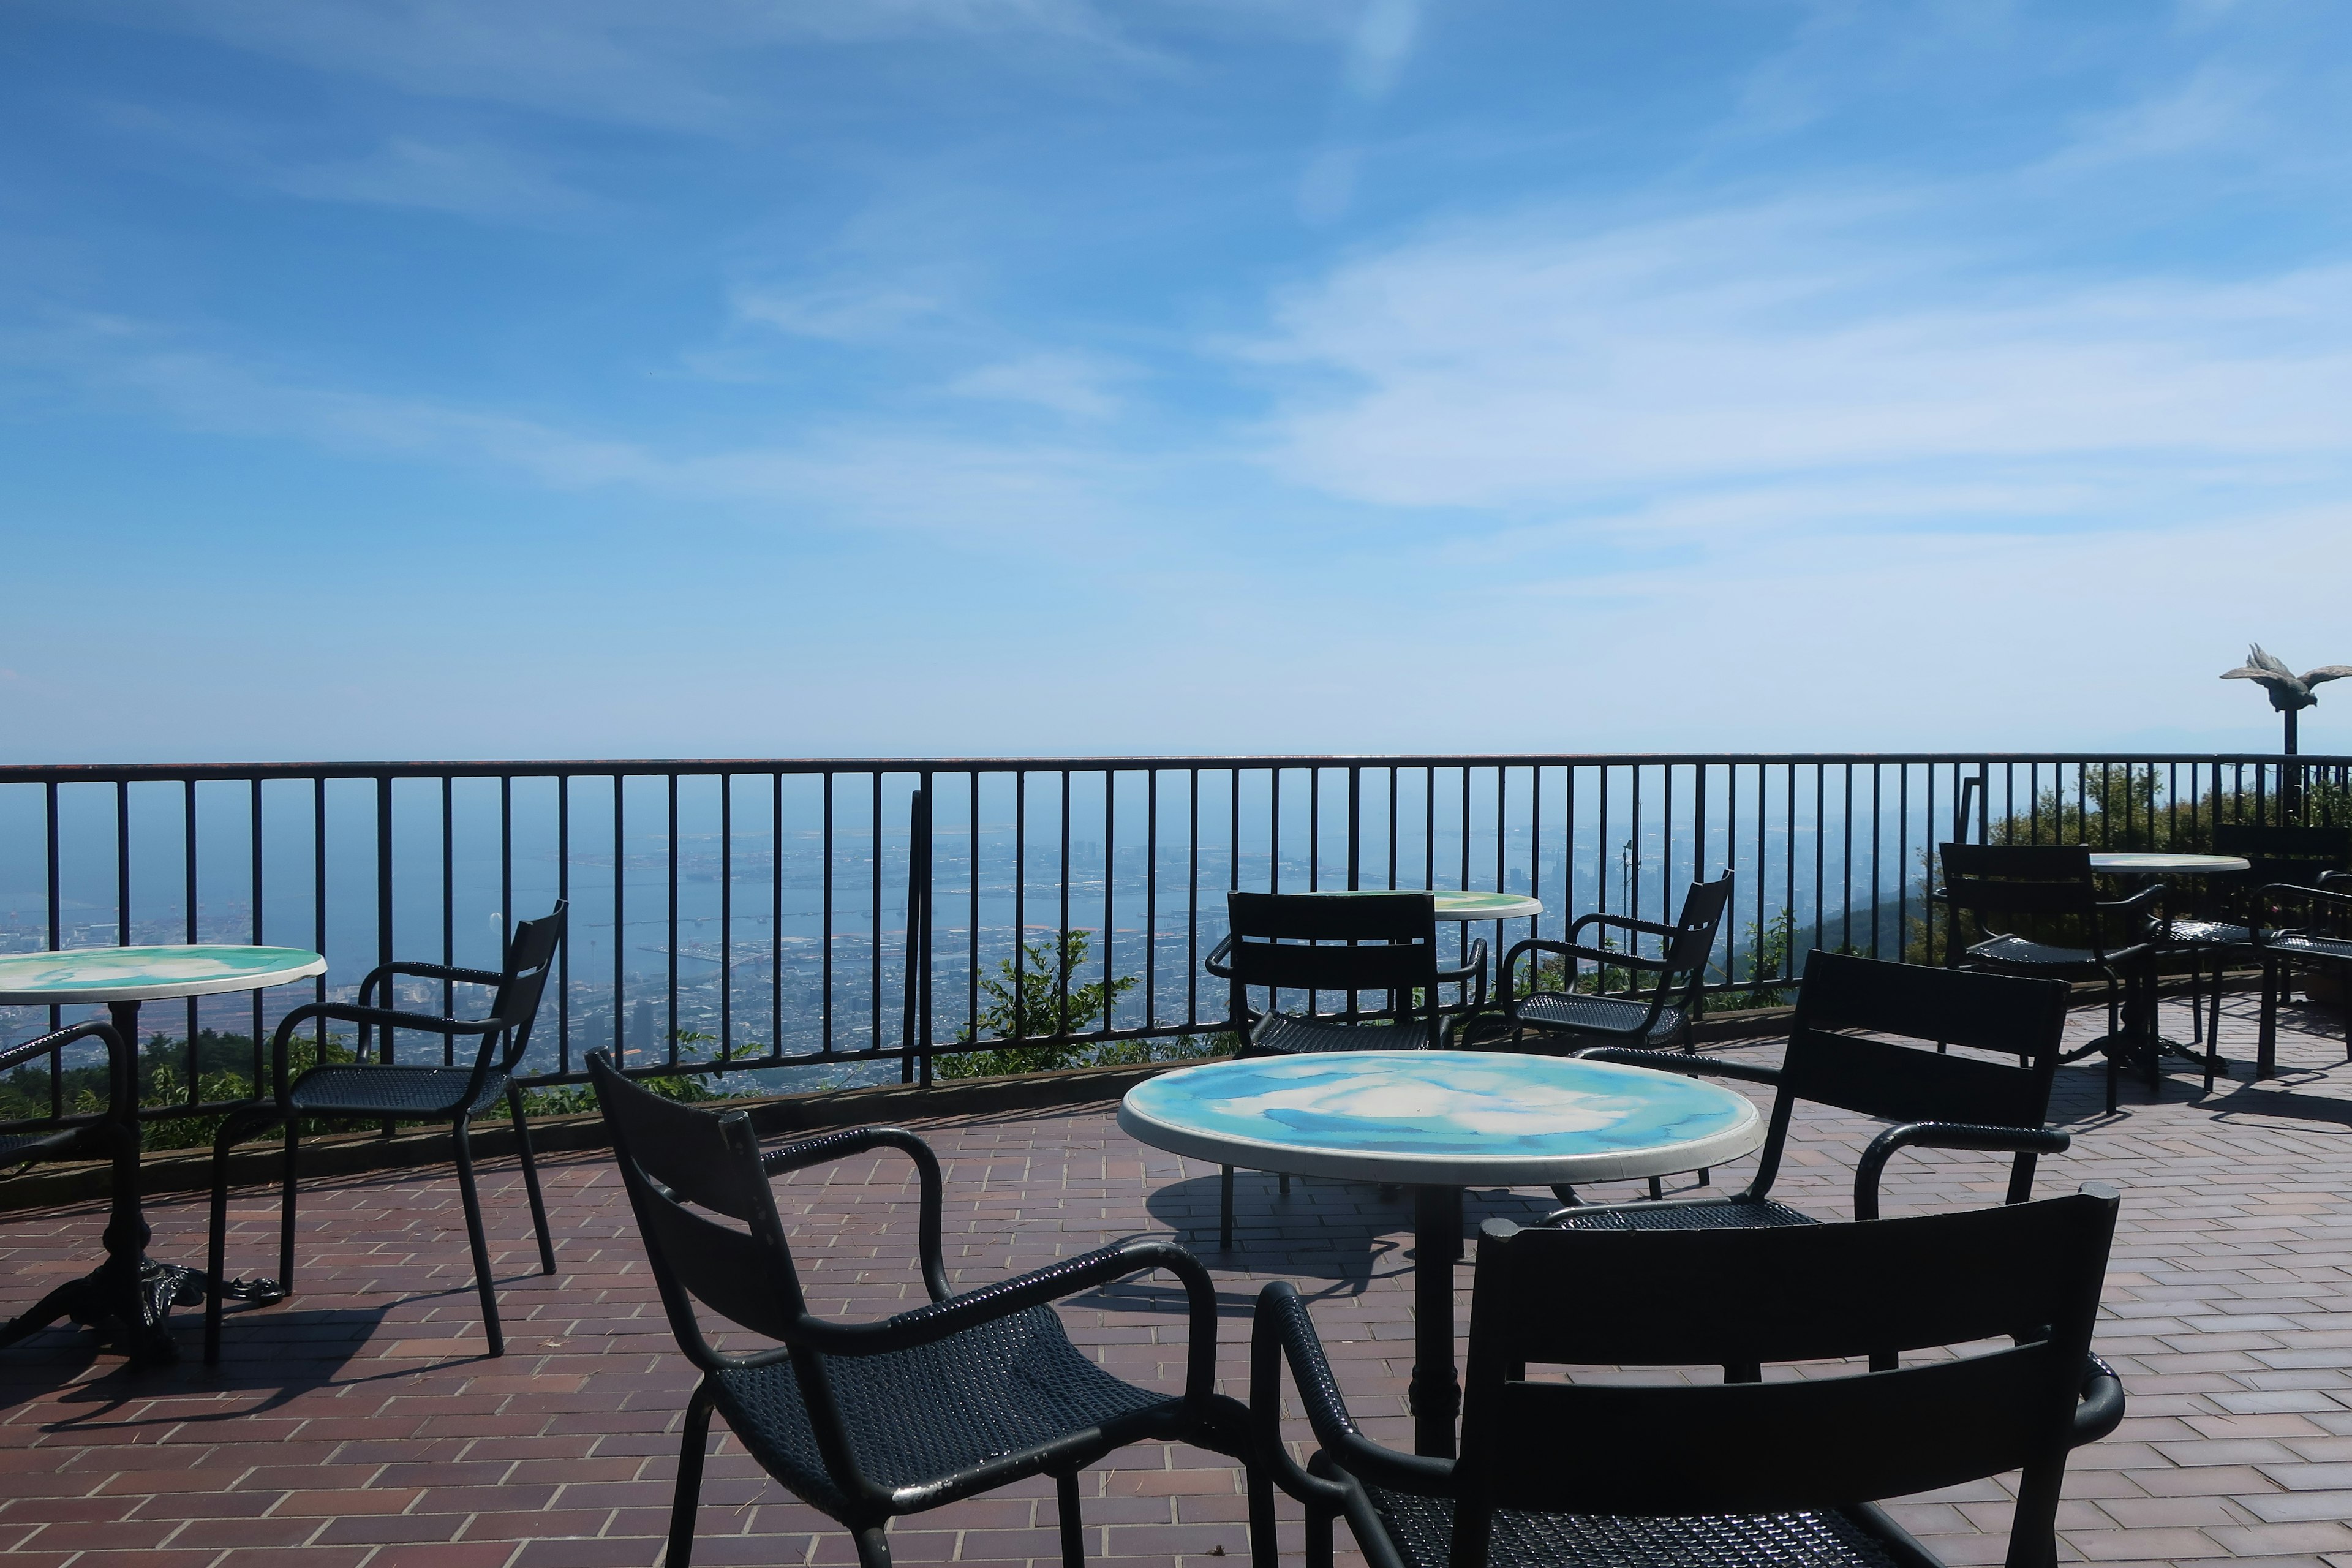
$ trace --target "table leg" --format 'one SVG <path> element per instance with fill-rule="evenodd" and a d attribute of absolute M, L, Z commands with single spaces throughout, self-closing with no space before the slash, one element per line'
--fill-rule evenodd
<path fill-rule="evenodd" d="M 1415 1188 L 1415 1362 L 1411 1377 L 1409 1401 L 1414 1418 L 1414 1450 L 1422 1455 L 1451 1458 L 1456 1450 L 1455 1421 L 1462 1397 L 1454 1356 L 1454 1266 L 1462 1255 L 1463 1194 L 1459 1187 L 1421 1186 Z"/>
<path fill-rule="evenodd" d="M 205 1276 L 201 1271 L 152 1260 L 145 1255 L 152 1234 L 142 1207 L 136 1071 L 140 1003 L 109 1003 L 113 1027 L 130 1047 L 129 1060 L 112 1067 L 111 1103 L 125 1108 L 125 1115 L 110 1124 L 110 1217 L 102 1237 L 107 1259 L 90 1274 L 60 1286 L 0 1331 L 0 1345 L 15 1343 L 63 1317 L 91 1329 L 137 1365 L 168 1364 L 177 1360 L 177 1347 L 168 1329 L 172 1308 L 198 1306 L 205 1300 Z M 226 1293 L 241 1300 L 282 1300 L 283 1289 L 268 1279 L 233 1281 Z"/>

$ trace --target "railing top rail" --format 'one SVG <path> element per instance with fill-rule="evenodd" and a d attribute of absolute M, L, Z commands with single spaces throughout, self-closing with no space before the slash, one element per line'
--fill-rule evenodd
<path fill-rule="evenodd" d="M 0 784 L 234 781 L 284 779 L 394 779 L 406 777 L 593 777 L 745 774 L 1037 773 L 1360 768 L 1758 765 L 2273 765 L 2287 763 L 2307 767 L 2352 767 L 2352 754 L 2255 752 L 1693 752 L 1298 753 L 1037 757 L 929 757 L 549 760 L 190 763 L 0 764 Z"/>

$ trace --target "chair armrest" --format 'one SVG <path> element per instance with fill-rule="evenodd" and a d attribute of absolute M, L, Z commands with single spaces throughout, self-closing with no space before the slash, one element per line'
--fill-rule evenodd
<path fill-rule="evenodd" d="M 849 1356 L 885 1354 L 916 1348 L 1129 1276 L 1162 1268 L 1177 1275 L 1186 1290 L 1189 1321 L 1184 1401 L 1198 1415 L 1213 1394 L 1218 1316 L 1215 1286 L 1205 1267 L 1183 1248 L 1166 1241 L 1131 1241 L 1070 1258 L 876 1322 L 850 1325 L 803 1314 L 793 1331 L 802 1343 L 824 1353 Z"/>
<path fill-rule="evenodd" d="M 364 1005 L 371 992 L 394 974 L 416 978 L 441 979 L 493 986 L 503 984 L 507 976 L 497 972 L 405 961 L 394 961 L 373 968 L 362 981 L 354 1000 Z"/>
<path fill-rule="evenodd" d="M 1339 1483 L 1306 1474 L 1290 1458 L 1280 1436 L 1281 1366 L 1287 1360 L 1300 1404 L 1322 1451 L 1350 1473 L 1373 1483 L 1421 1495 L 1451 1496 L 1453 1461 L 1399 1453 L 1364 1438 L 1347 1407 L 1304 1302 L 1287 1281 L 1274 1281 L 1258 1297 L 1253 1327 L 1249 1405 L 1255 1432 L 1254 1447 L 1279 1485 L 1303 1502 L 1328 1507 L 1339 1505 L 1346 1490 Z"/>
<path fill-rule="evenodd" d="M 2126 1412 L 2126 1401 L 2122 1381 L 2110 1365 L 2095 1353 L 2090 1356 L 2068 1440 L 2069 1447 L 2079 1447 L 2106 1437 L 2117 1428 Z"/>
<path fill-rule="evenodd" d="M 1570 941 L 1588 925 L 1596 924 L 1641 933 L 1670 938 L 1679 934 L 1677 928 L 1670 925 L 1608 912 L 1593 911 L 1579 917 L 1571 925 L 1567 935 Z"/>
<path fill-rule="evenodd" d="M 2137 912 L 2152 902 L 2159 900 L 2168 889 L 2166 883 L 2150 883 L 2126 899 L 2098 902 L 2095 907 L 2102 913 L 2118 914 Z"/>
<path fill-rule="evenodd" d="M 2321 874 L 2316 886 L 2322 889 L 2327 889 L 2336 886 L 2342 886 L 2352 889 L 2352 871 L 2328 871 Z"/>
<path fill-rule="evenodd" d="M 1456 969 L 1438 971 L 1435 978 L 1440 984 L 1475 983 L 1475 990 L 1470 1006 L 1472 1011 L 1483 1011 L 1487 1004 L 1487 984 L 1486 965 L 1488 950 L 1486 938 L 1475 938 L 1463 964 Z"/>
<path fill-rule="evenodd" d="M 2071 1135 L 2060 1130 L 1924 1121 L 1890 1128 L 1874 1140 L 1858 1161 L 1855 1177 L 1854 1209 L 1856 1220 L 1873 1220 L 1878 1216 L 1878 1185 L 1883 1168 L 1895 1151 L 1906 1147 L 2035 1154 L 2064 1152 L 2071 1145 Z"/>
<path fill-rule="evenodd" d="M 1629 951 L 1598 948 L 1571 942 L 1529 938 L 1514 944 L 1506 954 L 1503 968 L 1503 998 L 1507 1005 L 1511 998 L 1510 975 L 1521 953 L 1532 951 L 1591 961 L 1615 967 L 1662 973 L 1669 966 L 1662 960 L 1646 957 Z"/>
<path fill-rule="evenodd" d="M 1217 942 L 1203 961 L 1207 973 L 1217 978 L 1231 980 L 1234 973 L 1227 961 L 1234 943 L 1234 937 L 1229 933 Z"/>
<path fill-rule="evenodd" d="M 52 1032 L 0 1051 L 0 1071 L 9 1068 L 82 1038 L 99 1038 L 105 1044 L 108 1055 L 108 1103 L 105 1120 L 126 1126 L 135 1119 L 138 1103 L 136 1044 L 127 1045 L 108 1020 L 90 1020 Z"/>
<path fill-rule="evenodd" d="M 1572 1053 L 1575 1058 L 1652 1068 L 1685 1074 L 1706 1074 L 1775 1087 L 1781 1081 L 1780 1068 L 1751 1063 L 1687 1054 L 1601 1045 Z"/>
<path fill-rule="evenodd" d="M 953 1294 L 944 1268 L 941 1240 L 944 1179 L 937 1157 L 921 1138 L 901 1128 L 877 1126 L 856 1128 L 788 1143 L 762 1152 L 760 1163 L 764 1173 L 772 1175 L 853 1155 L 876 1147 L 892 1147 L 906 1152 L 916 1167 L 919 1182 L 919 1256 L 926 1289 L 933 1302 L 947 1301 Z"/>
<path fill-rule="evenodd" d="M 478 1035 L 483 1037 L 473 1069 L 477 1080 L 467 1098 L 478 1090 L 480 1078 L 488 1070 L 489 1047 L 499 1032 L 509 1026 L 502 1019 L 462 1020 L 338 1002 L 311 1003 L 294 1008 L 281 1018 L 272 1037 L 273 1077 L 279 1101 L 284 1104 L 288 1088 L 289 1046 L 298 1026 L 314 1019 L 331 1019 L 385 1029 L 387 1039 L 394 1027 L 449 1036 Z"/>

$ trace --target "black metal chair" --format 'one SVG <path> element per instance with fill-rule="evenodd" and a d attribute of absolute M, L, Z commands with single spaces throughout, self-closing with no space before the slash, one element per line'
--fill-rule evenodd
<path fill-rule="evenodd" d="M 1229 931 L 1205 959 L 1207 973 L 1228 982 L 1230 1026 L 1243 1038 L 1242 1057 L 1333 1052 L 1443 1048 L 1448 1037 L 1439 989 L 1449 984 L 1475 987 L 1471 1013 L 1485 1005 L 1486 942 L 1476 939 L 1461 966 L 1439 968 L 1433 898 L 1430 893 L 1276 894 L 1234 891 L 1228 894 Z M 1234 1244 L 1234 1168 L 1222 1167 L 1220 1247 L 1229 1251 Z M 1347 1006 L 1336 1015 L 1318 1010 L 1321 993 L 1344 993 Z M 1306 993 L 1306 1013 L 1281 1010 L 1283 991 Z M 1358 1004 L 1367 991 L 1384 996 L 1384 1006 L 1368 1014 Z M 1251 1005 L 1254 987 L 1268 992 L 1263 1012 Z M 1279 1190 L 1288 1193 L 1289 1176 L 1282 1174 Z"/>
<path fill-rule="evenodd" d="M 1851 1225 L 1703 1232 L 1562 1232 L 1488 1220 L 1477 1247 L 1460 1458 L 1405 1456 L 1364 1437 L 1343 1399 L 1302 1300 L 1286 1281 L 1261 1292 L 1253 1337 L 1251 1400 L 1259 1451 L 1281 1487 L 1306 1506 L 1308 1568 L 1330 1568 L 1334 1519 L 1344 1514 L 1371 1568 L 1633 1568 L 1633 1564 L 1831 1568 L 1933 1568 L 1937 1561 L 1875 1503 L 2021 1468 L 2007 1558 L 2008 1568 L 2053 1568 L 2056 1515 L 2069 1452 L 2116 1429 L 2126 1404 L 2119 1379 L 2089 1349 L 2118 1205 L 2112 1189 L 2087 1185 L 2080 1194 L 2032 1204 Z M 1864 1359 L 1870 1373 L 1725 1384 L 1529 1381 L 1528 1365 L 1625 1367 Z M 1318 1449 L 1303 1470 L 1284 1449 L 1278 1416 L 1286 1361 Z M 1899 1364 L 1900 1353 L 2014 1338 L 1999 1350 Z"/>
<path fill-rule="evenodd" d="M 1857 1162 L 1853 1194 L 1856 1219 L 1877 1217 L 1879 1177 L 1891 1156 L 1906 1147 L 2012 1153 L 2007 1204 L 2030 1200 L 2039 1154 L 2063 1152 L 2070 1135 L 2046 1127 L 2047 1108 L 2065 1022 L 2069 990 L 2058 982 L 1910 965 L 1815 950 L 1806 960 L 1786 1051 L 1780 1067 L 1624 1047 L 1592 1047 L 1580 1057 L 1770 1085 L 1776 1092 L 1755 1175 L 1745 1190 L 1729 1195 L 1570 1205 L 1545 1223 L 1573 1229 L 1736 1228 L 1816 1224 L 1816 1217 L 1770 1198 L 1796 1104 L 1804 1100 L 1897 1123 L 1874 1138 Z M 2020 1058 L 2020 1065 L 1951 1053 L 1954 1046 Z"/>
<path fill-rule="evenodd" d="M 688 1568 L 709 1418 L 714 1408 L 771 1476 L 850 1531 L 863 1568 L 887 1568 L 887 1521 L 1043 1473 L 1056 1479 L 1065 1568 L 1084 1568 L 1076 1474 L 1104 1455 L 1143 1439 L 1183 1440 L 1246 1458 L 1247 1411 L 1214 1390 L 1218 1307 L 1213 1280 L 1200 1262 L 1172 1242 L 1139 1240 L 1105 1247 L 956 1296 L 941 1254 L 943 1184 L 940 1163 L 923 1141 L 899 1128 L 863 1127 L 761 1149 L 748 1115 L 674 1105 L 631 1083 L 598 1051 L 589 1066 L 656 1285 L 680 1349 L 703 1374 L 686 1413 L 666 1568 Z M 876 1321 L 850 1322 L 808 1310 L 768 1177 L 886 1146 L 907 1154 L 920 1180 L 917 1252 L 929 1304 Z M 1116 1379 L 1072 1344 L 1051 1302 L 1158 1268 L 1181 1280 L 1190 1311 L 1184 1392 L 1172 1397 Z M 781 1345 L 744 1355 L 715 1350 L 698 1321 L 697 1307 Z M 1271 1534 L 1255 1542 L 1259 1568 L 1273 1568 Z M 1253 1492 L 1269 1485 L 1253 1466 Z"/>
<path fill-rule="evenodd" d="M 2333 973 L 2343 984 L 2352 974 L 2352 874 L 2330 873 L 2320 876 L 2318 887 L 2277 883 L 2260 889 L 2260 903 L 2282 915 L 2299 910 L 2300 923 L 2273 929 L 2254 928 L 2254 950 L 2263 964 L 2256 1078 L 2275 1076 L 2277 1015 L 2293 975 L 2298 970 Z M 2347 1061 L 2352 1061 L 2352 1004 L 2346 1006 Z"/>
<path fill-rule="evenodd" d="M 561 901 L 549 915 L 514 927 L 499 973 L 404 961 L 381 965 L 363 978 L 354 1003 L 313 1003 L 296 1007 L 281 1019 L 272 1037 L 274 1099 L 226 1116 L 214 1144 L 208 1273 L 215 1283 L 206 1306 L 205 1361 L 216 1362 L 219 1354 L 229 1152 L 234 1144 L 279 1122 L 284 1128 L 278 1282 L 292 1294 L 299 1123 L 305 1118 L 372 1122 L 448 1121 L 453 1131 L 457 1170 L 489 1353 L 503 1354 L 503 1335 L 475 1180 L 469 1136 L 470 1121 L 505 1100 L 513 1126 L 544 1275 L 555 1272 L 551 1239 L 520 1090 L 513 1081 L 564 933 L 568 908 Z M 476 1019 L 403 1012 L 391 1006 L 395 975 L 494 987 L 488 1013 Z M 290 1044 L 300 1026 L 318 1019 L 359 1024 L 355 1061 L 316 1064 L 289 1081 Z M 451 1043 L 446 1065 L 400 1064 L 394 1058 L 394 1031 L 404 1029 L 439 1035 Z M 480 1040 L 471 1066 L 456 1065 L 453 1044 L 467 1036 Z M 366 1061 L 373 1031 L 382 1031 L 377 1062 Z"/>
<path fill-rule="evenodd" d="M 0 1347 L 16 1343 L 65 1315 L 110 1332 L 131 1352 L 141 1321 L 137 1304 L 144 1233 L 135 1184 L 139 1160 L 135 1051 L 108 1022 L 91 1021 L 41 1036 L 0 1052 L 0 1071 L 11 1070 L 85 1038 L 100 1040 L 107 1051 L 108 1091 L 106 1110 L 95 1118 L 62 1117 L 0 1124 L 0 1165 L 26 1165 L 37 1162 L 107 1159 L 113 1163 L 116 1189 L 104 1237 L 108 1259 L 94 1275 L 70 1281 L 47 1293 L 38 1304 L 0 1327 Z M 180 1303 L 175 1295 L 154 1304 L 161 1310 Z"/>
<path fill-rule="evenodd" d="M 1687 1051 L 1706 967 L 1731 894 L 1733 879 L 1728 871 L 1715 882 L 1691 884 L 1677 921 L 1670 925 L 1598 911 L 1577 918 L 1564 941 L 1529 939 L 1515 944 L 1506 955 L 1497 992 L 1510 1032 L 1524 1038 L 1532 1032 L 1538 1047 L 1560 1055 L 1599 1043 L 1659 1046 L 1678 1038 Z M 1580 963 L 1588 960 L 1599 965 L 1656 977 L 1646 997 L 1582 994 L 1575 988 Z M 1560 990 L 1532 989 L 1540 973 L 1540 953 L 1565 959 Z M 1619 951 L 1578 940 L 1593 927 L 1626 933 L 1627 948 Z M 1514 971 L 1523 954 L 1530 955 L 1530 991 L 1522 996 L 1514 986 Z M 1658 938 L 1660 953 L 1646 957 L 1637 950 L 1642 936 Z"/>
<path fill-rule="evenodd" d="M 2275 883 L 2316 888 L 2330 874 L 2342 874 L 2352 862 L 2352 827 L 2221 824 L 2213 827 L 2213 851 L 2244 858 L 2251 863 L 2244 872 L 2206 878 L 2193 914 L 2166 919 L 2162 940 L 2164 954 L 2189 960 L 2193 1043 L 2213 1042 L 2207 1048 L 2218 1053 L 2218 1037 L 2208 1028 L 2204 972 L 2210 963 L 2214 979 L 2210 998 L 2213 1027 L 2218 1027 L 2221 976 L 2231 963 L 2259 963 L 2258 934 L 2267 916 L 2262 891 Z"/>
<path fill-rule="evenodd" d="M 2126 1059 L 2138 1059 L 2152 1092 L 2158 1089 L 2161 1046 L 2158 1037 L 2153 961 L 2160 929 L 2156 914 L 2166 888 L 2154 882 L 2122 900 L 2101 900 L 2085 846 L 1946 845 L 1939 849 L 1946 885 L 1936 893 L 1951 910 L 1946 962 L 1951 966 L 2064 981 L 2100 980 L 2106 984 L 2109 1034 L 2061 1058 L 2071 1062 L 2101 1052 L 2106 1057 L 2106 1110 L 2115 1111 L 2119 1068 Z M 1983 935 L 1961 950 L 1962 921 L 1972 918 Z M 2206 1090 L 2210 1092 L 2220 1059 L 2210 1050 L 2204 1059 Z M 2034 935 L 2010 929 L 2021 921 L 2031 923 Z M 2068 942 L 2042 940 L 2059 927 Z M 2110 940 L 2110 922 L 2122 928 L 2122 940 Z"/>

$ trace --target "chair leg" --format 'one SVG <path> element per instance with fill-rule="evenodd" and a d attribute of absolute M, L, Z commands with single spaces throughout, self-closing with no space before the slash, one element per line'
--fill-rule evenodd
<path fill-rule="evenodd" d="M 664 1568 L 689 1568 L 698 1514 L 699 1490 L 705 1460 L 709 1421 L 715 1400 L 707 1378 L 698 1384 L 687 1410 L 677 1475 Z"/>
<path fill-rule="evenodd" d="M 517 1139 L 517 1146 L 540 1250 L 542 1274 L 552 1275 L 555 1271 L 551 1233 L 528 1125 L 524 1115 L 520 1089 L 510 1082 L 506 1092 Z"/>
<path fill-rule="evenodd" d="M 1664 1195 L 1662 1181 L 1661 1177 L 1654 1175 L 1648 1178 L 1648 1186 L 1649 1197 L 1654 1201 L 1662 1200 Z"/>
<path fill-rule="evenodd" d="M 1274 1485 L 1263 1464 L 1252 1463 L 1245 1465 L 1245 1483 L 1248 1503 L 1252 1568 L 1278 1568 L 1279 1557 Z"/>
<path fill-rule="evenodd" d="M 2257 1053 L 2256 1079 L 2265 1079 L 2275 1076 L 2275 1045 L 2279 992 L 2277 964 L 2265 962 L 2261 984 Z"/>
<path fill-rule="evenodd" d="M 1290 1194 L 1291 1185 L 1291 1178 L 1288 1173 L 1277 1173 L 1279 1194 L 1286 1197 Z"/>
<path fill-rule="evenodd" d="M 1332 1568 L 1335 1513 L 1328 1509 L 1309 1507 L 1306 1521 L 1306 1568 Z"/>
<path fill-rule="evenodd" d="M 233 1113 L 225 1119 L 214 1145 L 212 1163 L 204 1339 L 204 1362 L 215 1365 L 219 1361 L 224 1300 L 225 1252 L 227 1194 L 227 1161 L 234 1142 L 265 1127 L 240 1121 Z"/>
<path fill-rule="evenodd" d="M 453 1124 L 457 1167 L 489 1354 L 494 1357 L 503 1355 L 503 1337 L 476 1183 L 469 1139 L 468 1118 L 461 1113 Z"/>
<path fill-rule="evenodd" d="M 278 1282 L 287 1296 L 294 1294 L 299 1146 L 299 1118 L 289 1116 L 285 1120 L 281 1174 L 281 1207 L 278 1270 Z"/>
<path fill-rule="evenodd" d="M 1060 1538 L 1064 1568 L 1085 1568 L 1084 1534 L 1076 1473 L 1066 1472 L 1055 1476 Z"/>
<path fill-rule="evenodd" d="M 1234 1168 L 1228 1165 L 1221 1167 L 1221 1184 L 1219 1247 L 1221 1251 L 1230 1252 L 1234 1247 Z"/>
<path fill-rule="evenodd" d="M 861 1568 L 890 1568 L 891 1555 L 885 1525 L 876 1524 L 853 1531 L 853 1539 Z"/>

